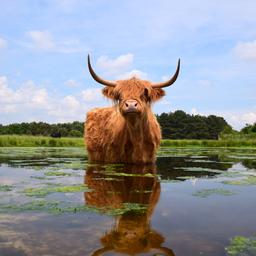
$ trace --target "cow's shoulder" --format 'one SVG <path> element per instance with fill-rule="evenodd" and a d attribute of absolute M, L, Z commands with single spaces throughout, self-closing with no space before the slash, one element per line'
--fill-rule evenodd
<path fill-rule="evenodd" d="M 106 107 L 104 108 L 96 108 L 92 110 L 87 113 L 87 120 L 95 120 L 99 121 L 100 119 L 105 120 L 109 118 L 114 114 L 115 110 L 113 107 Z"/>

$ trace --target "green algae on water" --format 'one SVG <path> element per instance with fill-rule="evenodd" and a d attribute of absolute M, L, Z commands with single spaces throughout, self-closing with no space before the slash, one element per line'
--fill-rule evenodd
<path fill-rule="evenodd" d="M 126 214 L 132 214 L 136 215 L 145 213 L 147 209 L 147 206 L 142 204 L 136 203 L 123 203 L 121 207 L 112 209 L 106 209 L 104 213 L 111 216 L 118 216 Z"/>
<path fill-rule="evenodd" d="M 42 197 L 46 196 L 51 193 L 59 193 L 57 192 L 63 193 L 67 193 L 84 192 L 88 192 L 92 190 L 90 189 L 88 189 L 88 187 L 82 184 L 83 185 L 79 185 L 61 186 L 50 187 L 38 188 L 28 188 L 22 191 L 24 192 L 26 196 L 29 196 Z"/>
<path fill-rule="evenodd" d="M 237 180 L 232 180 L 224 181 L 221 183 L 228 185 L 245 185 L 247 186 L 252 185 L 256 185 L 256 176 L 251 176 L 253 175 L 249 176 L 243 179 Z"/>
<path fill-rule="evenodd" d="M 54 180 L 55 178 L 48 177 L 42 176 L 30 176 L 30 178 L 40 180 Z"/>
<path fill-rule="evenodd" d="M 225 248 L 226 251 L 228 256 L 247 256 L 256 255 L 256 237 L 246 238 L 248 237 L 239 236 L 235 236 L 237 237 L 232 238 L 229 246 Z"/>
<path fill-rule="evenodd" d="M 34 201 L 19 205 L 17 204 L 1 204 L 0 207 L 0 212 L 18 212 L 35 211 L 47 211 L 52 208 L 57 207 L 58 203 L 58 201 L 51 201 L 41 200 L 38 200 Z"/>
<path fill-rule="evenodd" d="M 194 176 L 178 176 L 180 177 L 176 177 L 176 179 L 181 180 L 189 180 L 197 178 Z"/>
<path fill-rule="evenodd" d="M 0 183 L 0 192 L 7 192 L 12 191 L 12 186 L 6 185 L 1 185 Z"/>
<path fill-rule="evenodd" d="M 157 175 L 151 174 L 153 173 L 139 174 L 128 173 L 120 172 L 106 172 L 106 175 L 112 176 L 116 176 L 131 177 L 154 177 Z"/>
<path fill-rule="evenodd" d="M 245 176 L 245 174 L 241 172 L 233 171 L 226 171 L 217 176 L 219 177 L 223 177 L 232 178 L 241 177 Z"/>
<path fill-rule="evenodd" d="M 229 190 L 218 188 L 214 188 L 212 189 L 204 189 L 197 191 L 192 194 L 194 196 L 205 198 L 206 198 L 212 195 L 217 195 L 228 196 L 233 195 L 236 193 Z"/>
<path fill-rule="evenodd" d="M 42 200 L 36 200 L 23 204 L 17 205 L 19 204 L 0 204 L 0 213 L 4 213 L 27 212 L 43 212 L 51 214 L 58 214 L 56 215 L 67 213 L 72 214 L 85 212 L 89 212 L 101 214 L 105 214 L 111 216 L 119 216 L 127 213 L 136 214 L 141 214 L 145 212 L 147 208 L 145 205 L 134 203 L 126 203 L 122 204 L 119 208 L 99 208 L 91 206 L 85 205 L 75 205 L 69 204 L 68 206 L 65 202 L 40 199 Z"/>
<path fill-rule="evenodd" d="M 4 204 L 0 205 L 0 213 L 2 212 L 6 213 L 6 212 L 10 213 L 15 212 L 44 212 L 52 214 L 73 213 L 75 213 L 85 211 L 95 211 L 89 207 L 83 205 L 73 206 L 63 206 L 61 202 L 59 201 L 50 201 L 42 199 L 43 200 L 37 200 L 23 204 L 19 205 L 15 204 L 6 205 Z"/>
<path fill-rule="evenodd" d="M 50 171 L 43 173 L 47 176 L 72 176 L 72 174 L 70 173 L 58 171 Z"/>

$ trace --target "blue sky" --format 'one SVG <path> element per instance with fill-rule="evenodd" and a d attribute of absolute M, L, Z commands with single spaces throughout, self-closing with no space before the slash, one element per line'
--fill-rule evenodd
<path fill-rule="evenodd" d="M 144 79 L 155 81 L 162 81 L 172 75 L 176 67 L 178 58 L 181 58 L 181 73 L 176 83 L 166 90 L 167 96 L 152 107 L 156 113 L 175 111 L 181 109 L 189 113 L 206 115 L 213 114 L 223 116 L 234 128 L 239 129 L 247 123 L 256 122 L 256 31 L 256 0 L 226 0 L 222 2 L 211 0 L 202 1 L 194 0 L 179 1 L 161 0 L 157 1 L 149 0 L 126 1 L 82 0 L 14 0 L 0 2 L 0 124 L 27 121 L 45 121 L 53 123 L 77 120 L 84 120 L 86 112 L 93 107 L 111 105 L 111 102 L 103 98 L 100 93 L 101 85 L 95 83 L 87 72 L 86 57 L 90 52 L 94 69 L 105 78 L 113 80 L 136 75 Z"/>

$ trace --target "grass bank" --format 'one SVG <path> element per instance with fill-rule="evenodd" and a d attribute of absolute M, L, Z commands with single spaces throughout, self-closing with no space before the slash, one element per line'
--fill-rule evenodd
<path fill-rule="evenodd" d="M 84 143 L 83 138 L 65 138 L 67 137 L 59 138 L 55 138 L 40 136 L 22 136 L 14 135 L 8 136 L 3 134 L 0 138 L 0 147 L 84 147 Z M 252 139 L 242 138 L 238 139 L 236 138 L 232 139 L 228 139 L 214 140 L 162 140 L 161 146 L 166 147 L 256 147 L 256 139 Z"/>
<path fill-rule="evenodd" d="M 54 138 L 42 136 L 22 136 L 14 135 L 6 136 L 8 135 L 3 135 L 1 136 L 0 137 L 0 147 L 83 147 L 84 145 L 83 138 L 65 138 L 67 137 L 59 138 Z"/>
<path fill-rule="evenodd" d="M 164 140 L 161 142 L 161 146 L 166 147 L 256 147 L 256 139 L 222 139 L 220 140 Z"/>

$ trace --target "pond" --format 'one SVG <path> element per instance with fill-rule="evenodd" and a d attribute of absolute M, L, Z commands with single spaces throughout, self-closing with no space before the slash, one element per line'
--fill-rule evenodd
<path fill-rule="evenodd" d="M 152 255 L 156 256 L 165 255 L 215 255 L 256 255 L 256 149 L 245 149 L 163 148 L 159 151 L 156 165 L 109 165 L 89 164 L 83 148 L 0 148 L 0 256 L 47 255 L 106 255 Z"/>

